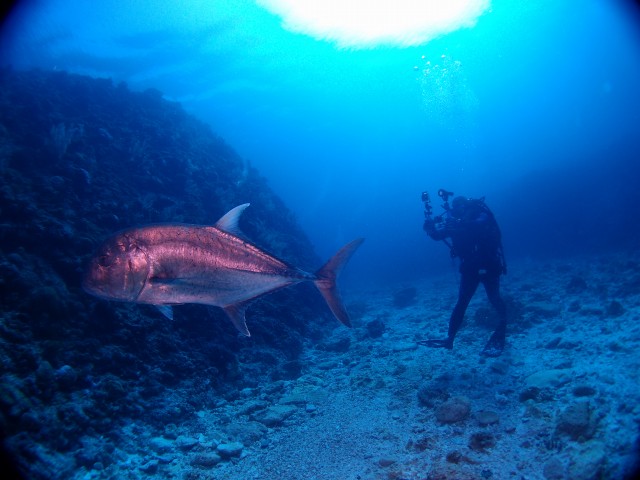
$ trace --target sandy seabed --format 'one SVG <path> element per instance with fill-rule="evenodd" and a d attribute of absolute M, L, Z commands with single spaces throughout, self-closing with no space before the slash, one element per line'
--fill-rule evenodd
<path fill-rule="evenodd" d="M 490 335 L 493 315 L 481 287 L 475 296 L 452 351 L 422 347 L 416 341 L 445 336 L 448 318 L 456 299 L 456 273 L 397 288 L 394 292 L 384 288 L 344 293 L 354 319 L 354 329 L 337 328 L 330 339 L 304 351 L 302 376 L 294 380 L 268 382 L 241 391 L 239 398 L 199 409 L 192 421 L 157 432 L 143 424 L 128 426 L 118 447 L 120 462 L 103 469 L 78 471 L 76 478 L 210 478 L 231 480 L 516 479 L 630 479 L 637 460 L 640 411 L 640 255 L 618 255 L 514 264 L 504 279 L 502 291 L 510 310 L 508 344 L 501 358 L 485 359 L 479 354 Z"/>

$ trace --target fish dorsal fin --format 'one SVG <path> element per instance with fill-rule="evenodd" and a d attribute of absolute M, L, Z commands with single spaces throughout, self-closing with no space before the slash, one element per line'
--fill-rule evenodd
<path fill-rule="evenodd" d="M 230 319 L 238 331 L 248 337 L 251 335 L 246 325 L 245 312 L 250 302 L 243 302 L 245 303 L 234 304 L 223 307 L 223 309 Z"/>
<path fill-rule="evenodd" d="M 225 231 L 234 235 L 241 236 L 243 235 L 239 227 L 239 219 L 244 210 L 251 204 L 245 203 L 234 208 L 228 212 L 222 217 L 218 221 L 215 225 L 218 229 Z"/>

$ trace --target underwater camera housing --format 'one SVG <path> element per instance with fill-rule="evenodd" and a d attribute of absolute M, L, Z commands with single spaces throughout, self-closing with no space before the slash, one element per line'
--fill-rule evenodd
<path fill-rule="evenodd" d="M 439 189 L 438 192 L 438 196 L 446 203 L 442 206 L 445 207 L 448 211 L 448 199 L 454 195 L 454 192 L 447 191 L 443 189 Z"/>
<path fill-rule="evenodd" d="M 432 214 L 432 208 L 429 194 L 427 191 L 423 191 L 421 195 L 421 199 L 424 204 L 425 212 L 425 217 L 430 217 Z"/>
<path fill-rule="evenodd" d="M 451 192 L 444 189 L 439 189 L 437 193 L 440 198 L 444 201 L 442 208 L 446 211 L 441 214 L 433 217 L 433 221 L 437 224 L 441 224 L 445 222 L 450 210 L 450 206 L 448 202 L 449 198 L 453 196 L 455 192 Z M 433 210 L 429 194 L 427 191 L 423 191 L 421 195 L 421 199 L 424 204 L 425 210 L 425 217 L 429 218 L 432 217 Z"/>

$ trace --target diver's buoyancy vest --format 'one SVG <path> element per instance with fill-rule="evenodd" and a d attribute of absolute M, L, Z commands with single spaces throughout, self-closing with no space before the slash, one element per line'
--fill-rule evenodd
<path fill-rule="evenodd" d="M 452 257 L 459 257 L 463 260 L 482 263 L 499 261 L 503 272 L 506 273 L 506 264 L 503 251 L 501 237 L 501 231 L 493 213 L 485 203 L 483 199 L 471 199 L 470 213 L 462 220 L 471 222 L 481 214 L 485 214 L 489 218 L 480 224 L 473 226 L 468 238 L 452 238 L 454 244 L 450 247 Z"/>

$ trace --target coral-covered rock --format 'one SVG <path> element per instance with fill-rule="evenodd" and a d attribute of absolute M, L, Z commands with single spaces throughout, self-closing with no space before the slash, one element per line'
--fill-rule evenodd
<path fill-rule="evenodd" d="M 279 425 L 287 418 L 294 414 L 298 408 L 284 405 L 277 405 L 260 412 L 256 413 L 253 417 L 256 421 L 268 427 L 274 427 Z"/>
<path fill-rule="evenodd" d="M 236 457 L 240 456 L 243 450 L 243 444 L 238 442 L 234 442 L 230 443 L 222 443 L 217 446 L 217 452 L 223 459 L 227 459 L 232 457 Z"/>
<path fill-rule="evenodd" d="M 480 426 L 486 426 L 493 425 L 499 423 L 499 417 L 497 413 L 492 411 L 480 411 L 474 414 Z"/>
<path fill-rule="evenodd" d="M 572 480 L 595 480 L 606 477 L 605 471 L 607 463 L 607 459 L 605 445 L 597 441 L 591 441 L 586 444 L 584 449 L 580 451 L 574 457 L 568 469 L 568 477 Z M 638 478 L 632 474 L 629 478 Z"/>

